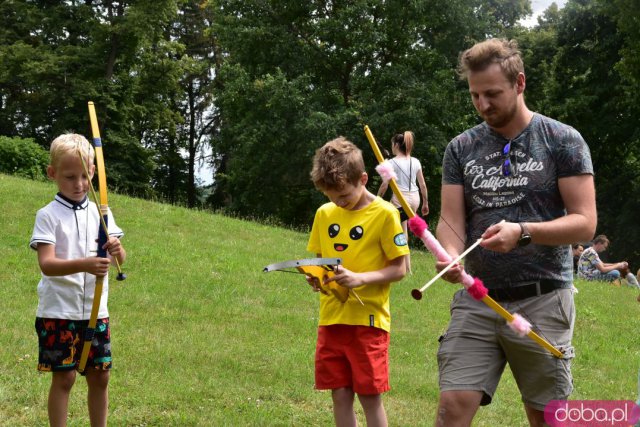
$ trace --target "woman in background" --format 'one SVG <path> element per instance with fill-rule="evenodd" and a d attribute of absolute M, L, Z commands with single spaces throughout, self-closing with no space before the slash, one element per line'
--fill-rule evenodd
<path fill-rule="evenodd" d="M 424 178 L 420 161 L 416 157 L 411 157 L 411 153 L 414 145 L 414 134 L 410 131 L 406 131 L 395 135 L 391 138 L 392 150 L 394 157 L 390 160 L 394 168 L 397 178 L 396 182 L 398 187 L 411 209 L 416 213 L 420 203 L 420 195 L 422 195 L 422 206 L 421 211 L 424 217 L 429 213 L 427 186 Z M 406 213 L 401 209 L 401 205 L 395 194 L 394 194 L 391 200 L 392 204 L 400 209 L 402 226 L 408 243 L 407 223 L 408 217 Z M 378 190 L 377 195 L 383 197 L 388 187 L 388 182 L 383 182 Z M 411 272 L 410 254 L 407 258 L 407 271 Z"/>

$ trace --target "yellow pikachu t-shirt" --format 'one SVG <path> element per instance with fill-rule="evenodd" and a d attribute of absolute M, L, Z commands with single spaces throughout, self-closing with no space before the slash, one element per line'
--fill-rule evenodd
<path fill-rule="evenodd" d="M 409 254 L 409 248 L 400 222 L 398 210 L 391 204 L 378 197 L 371 203 L 361 210 L 347 210 L 339 207 L 331 202 L 325 204 L 317 210 L 312 228 L 307 250 L 325 257 L 341 258 L 345 268 L 354 272 L 365 272 L 378 270 L 386 266 L 390 260 Z M 354 289 L 364 306 L 352 294 L 343 304 L 335 296 L 320 294 L 320 326 L 339 324 L 373 326 L 390 332 L 390 314 L 389 305 L 390 283 L 374 285 L 367 285 Z"/>

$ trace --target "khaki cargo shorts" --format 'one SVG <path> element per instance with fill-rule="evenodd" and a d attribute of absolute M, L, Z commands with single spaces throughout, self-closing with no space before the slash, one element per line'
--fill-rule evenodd
<path fill-rule="evenodd" d="M 512 302 L 501 302 L 502 306 L 512 314 L 518 313 L 531 323 L 534 331 L 564 353 L 563 360 L 555 357 L 527 336 L 521 337 L 511 330 L 505 320 L 482 302 L 475 300 L 464 290 L 456 292 L 450 307 L 451 319 L 447 330 L 440 338 L 438 357 L 440 391 L 453 391 L 470 390 L 483 392 L 482 406 L 490 403 L 504 369 L 508 362 L 521 394 L 523 402 L 534 409 L 542 410 L 550 400 L 566 400 L 573 389 L 570 364 L 575 352 L 571 344 L 575 315 L 572 289 L 558 289 L 549 293 Z"/>

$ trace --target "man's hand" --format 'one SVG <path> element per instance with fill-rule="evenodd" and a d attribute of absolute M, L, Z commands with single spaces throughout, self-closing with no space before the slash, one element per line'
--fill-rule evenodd
<path fill-rule="evenodd" d="M 451 283 L 461 283 L 462 279 L 462 273 L 464 269 L 462 265 L 458 263 L 449 269 L 445 274 L 440 277 L 443 279 Z M 436 270 L 439 272 L 449 265 L 449 262 L 437 261 L 436 264 Z"/>
<path fill-rule="evenodd" d="M 506 253 L 517 247 L 517 244 L 521 234 L 520 224 L 507 222 L 501 222 L 488 227 L 481 237 L 483 239 L 480 245 L 484 248 L 492 251 Z"/>

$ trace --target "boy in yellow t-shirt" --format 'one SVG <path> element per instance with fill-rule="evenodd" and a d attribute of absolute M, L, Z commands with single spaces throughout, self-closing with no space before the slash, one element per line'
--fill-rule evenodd
<path fill-rule="evenodd" d="M 389 296 L 391 283 L 402 279 L 406 272 L 405 258 L 410 252 L 401 226 L 397 209 L 387 202 L 369 192 L 365 187 L 368 179 L 360 149 L 341 136 L 327 143 L 315 152 L 311 175 L 314 185 L 331 200 L 319 208 L 316 213 L 307 249 L 323 257 L 335 257 L 343 259 L 342 264 L 336 268 L 335 275 L 327 280 L 355 290 L 361 302 L 351 294 L 344 304 L 332 295 L 320 294 L 320 315 L 315 362 L 315 387 L 321 390 L 332 389 L 333 409 L 336 425 L 356 425 L 353 403 L 356 393 L 363 408 L 369 426 L 386 426 L 388 422 L 380 394 L 390 389 L 388 379 L 388 354 L 390 323 Z M 320 290 L 317 281 L 310 281 L 315 290 Z"/>

